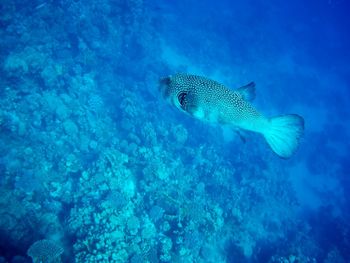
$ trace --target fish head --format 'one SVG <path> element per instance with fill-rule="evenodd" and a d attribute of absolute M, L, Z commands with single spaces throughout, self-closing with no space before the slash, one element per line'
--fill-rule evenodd
<path fill-rule="evenodd" d="M 190 113 L 191 107 L 191 96 L 192 98 L 191 91 L 188 85 L 182 81 L 179 81 L 179 79 L 176 75 L 174 76 L 168 76 L 160 79 L 159 84 L 159 90 L 164 98 L 171 104 L 180 110 L 185 112 Z"/>

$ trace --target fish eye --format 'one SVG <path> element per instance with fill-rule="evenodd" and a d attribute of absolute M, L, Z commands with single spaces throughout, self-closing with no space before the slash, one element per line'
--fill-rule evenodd
<path fill-rule="evenodd" d="M 187 92 L 180 92 L 177 97 L 178 97 L 178 100 L 181 106 L 184 107 L 186 103 L 185 98 L 186 100 Z"/>

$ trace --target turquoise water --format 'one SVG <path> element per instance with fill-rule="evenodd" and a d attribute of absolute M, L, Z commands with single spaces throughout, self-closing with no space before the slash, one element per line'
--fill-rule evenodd
<path fill-rule="evenodd" d="M 350 48 L 348 2 L 339 0 L 289 1 L 185 1 L 102 0 L 98 1 L 63 0 L 41 1 L 14 0 L 0 2 L 0 262 L 219 262 L 276 262 L 291 263 L 318 262 L 335 263 L 350 262 L 350 217 L 349 120 Z M 200 121 L 184 114 L 165 101 L 158 89 L 159 78 L 180 72 L 201 75 L 219 82 L 234 90 L 252 81 L 256 82 L 256 97 L 252 104 L 267 117 L 291 113 L 299 114 L 305 121 L 305 131 L 298 149 L 290 159 L 282 159 L 272 152 L 261 135 Z"/>

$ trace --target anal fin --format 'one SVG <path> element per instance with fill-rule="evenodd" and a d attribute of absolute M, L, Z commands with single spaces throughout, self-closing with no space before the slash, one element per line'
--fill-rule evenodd
<path fill-rule="evenodd" d="M 247 140 L 246 139 L 246 138 L 241 130 L 236 130 L 236 133 L 239 137 L 241 141 L 245 144 Z"/>

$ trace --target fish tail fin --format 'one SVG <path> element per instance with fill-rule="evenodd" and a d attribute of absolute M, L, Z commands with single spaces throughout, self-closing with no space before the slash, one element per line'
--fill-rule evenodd
<path fill-rule="evenodd" d="M 273 151 L 278 155 L 283 158 L 287 158 L 291 157 L 293 153 L 297 150 L 299 143 L 299 138 L 303 135 L 304 127 L 304 120 L 301 116 L 294 114 L 285 115 L 276 117 L 269 119 L 270 124 L 268 129 L 264 132 L 264 136 L 267 142 Z"/>

